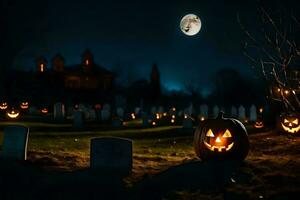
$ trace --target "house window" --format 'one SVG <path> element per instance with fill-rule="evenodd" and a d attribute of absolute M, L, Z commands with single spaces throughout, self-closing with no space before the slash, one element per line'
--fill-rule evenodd
<path fill-rule="evenodd" d="M 40 72 L 44 72 L 44 64 L 42 62 L 40 65 Z"/>

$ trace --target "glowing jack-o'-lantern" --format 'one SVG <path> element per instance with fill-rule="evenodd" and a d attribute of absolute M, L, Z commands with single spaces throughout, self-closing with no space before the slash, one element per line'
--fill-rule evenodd
<path fill-rule="evenodd" d="M 221 111 L 216 119 L 207 119 L 201 122 L 195 132 L 194 141 L 194 145 L 197 156 L 203 160 L 216 159 L 230 159 L 243 160 L 247 155 L 249 150 L 249 146 L 248 135 L 246 130 L 243 124 L 239 121 L 235 119 L 227 118 L 223 118 L 223 112 Z"/>
<path fill-rule="evenodd" d="M 2 110 L 6 110 L 8 108 L 8 104 L 6 102 L 2 102 L 0 105 L 0 109 Z"/>
<path fill-rule="evenodd" d="M 47 114 L 48 113 L 48 109 L 46 108 L 42 108 L 41 111 L 43 114 Z"/>
<path fill-rule="evenodd" d="M 256 121 L 253 126 L 258 129 L 260 129 L 264 127 L 264 123 L 261 121 Z"/>
<path fill-rule="evenodd" d="M 21 102 L 20 107 L 21 109 L 25 109 L 24 110 L 29 108 L 29 103 L 27 102 Z"/>
<path fill-rule="evenodd" d="M 287 133 L 300 133 L 300 118 L 298 114 L 282 114 L 281 117 L 280 122 L 280 126 L 283 131 Z"/>
<path fill-rule="evenodd" d="M 6 113 L 7 117 L 11 118 L 12 119 L 17 119 L 19 117 L 20 113 L 19 111 L 14 109 L 13 107 L 12 110 L 8 110 Z"/>

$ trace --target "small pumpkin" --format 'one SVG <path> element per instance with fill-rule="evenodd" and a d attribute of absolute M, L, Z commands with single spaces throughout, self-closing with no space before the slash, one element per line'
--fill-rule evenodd
<path fill-rule="evenodd" d="M 13 108 L 11 110 L 7 110 L 6 114 L 8 118 L 13 119 L 17 119 L 19 117 L 20 113 L 19 111 Z"/>
<path fill-rule="evenodd" d="M 201 122 L 195 132 L 194 139 L 194 146 L 197 156 L 203 160 L 218 159 L 224 159 L 243 160 L 247 156 L 249 149 L 249 143 L 247 131 L 244 125 L 239 121 L 235 119 L 223 117 L 224 112 L 220 112 L 216 119 L 207 119 Z"/>
<path fill-rule="evenodd" d="M 27 102 L 21 102 L 20 104 L 20 108 L 25 110 L 29 108 L 29 103 Z"/>
<path fill-rule="evenodd" d="M 42 108 L 41 111 L 43 114 L 47 114 L 48 113 L 48 109 L 46 108 Z"/>
<path fill-rule="evenodd" d="M 2 110 L 6 110 L 8 108 L 8 104 L 6 102 L 2 102 L 1 104 L 0 102 L 0 109 Z"/>
<path fill-rule="evenodd" d="M 295 134 L 300 133 L 300 115 L 296 113 L 283 113 L 282 115 L 281 113 L 280 119 L 279 126 L 281 129 L 283 131 L 290 134 Z"/>
<path fill-rule="evenodd" d="M 263 121 L 259 121 L 259 120 L 255 122 L 253 126 L 258 129 L 264 128 L 264 124 Z"/>

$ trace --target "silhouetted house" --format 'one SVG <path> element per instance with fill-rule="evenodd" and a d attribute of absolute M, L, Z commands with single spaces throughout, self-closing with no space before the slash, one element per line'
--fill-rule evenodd
<path fill-rule="evenodd" d="M 78 90 L 91 90 L 96 89 L 105 91 L 109 90 L 113 87 L 114 83 L 114 74 L 106 69 L 98 65 L 94 61 L 93 54 L 87 49 L 82 55 L 81 63 L 75 65 L 65 66 L 65 59 L 59 53 L 52 59 L 52 63 L 51 69 L 47 69 L 47 61 L 42 57 L 38 58 L 37 63 L 37 67 L 38 73 L 42 74 L 43 78 L 50 80 L 56 86 L 64 87 L 65 89 Z"/>

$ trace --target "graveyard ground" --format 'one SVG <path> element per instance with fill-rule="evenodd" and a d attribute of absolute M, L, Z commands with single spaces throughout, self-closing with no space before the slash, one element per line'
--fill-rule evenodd
<path fill-rule="evenodd" d="M 28 161 L 29 163 L 49 171 L 72 172 L 85 169 L 89 167 L 89 144 L 91 138 L 101 136 L 113 136 L 130 138 L 134 140 L 133 152 L 134 150 L 133 169 L 132 174 L 124 179 L 128 193 L 134 196 L 135 186 L 142 181 L 154 179 L 161 172 L 171 167 L 197 160 L 193 148 L 193 130 L 185 130 L 178 126 L 172 126 L 149 128 L 135 128 L 129 127 L 123 130 L 115 129 L 103 128 L 98 131 L 91 125 L 90 131 L 76 131 L 72 129 L 70 124 L 58 124 L 34 122 L 24 122 L 20 124 L 30 127 L 30 135 L 28 147 Z M 248 127 L 251 148 L 249 154 L 236 176 L 229 185 L 222 189 L 210 190 L 182 188 L 178 189 L 167 188 L 161 195 L 164 199 L 293 199 L 300 195 L 300 137 L 292 137 L 277 133 L 271 130 L 258 131 L 249 126 Z M 0 122 L 1 132 L 4 126 L 14 122 Z M 170 180 L 170 182 L 162 183 L 168 185 L 172 185 L 174 180 Z M 0 134 L 0 140 L 2 140 L 2 131 Z"/>

